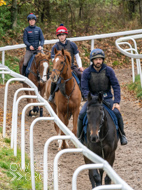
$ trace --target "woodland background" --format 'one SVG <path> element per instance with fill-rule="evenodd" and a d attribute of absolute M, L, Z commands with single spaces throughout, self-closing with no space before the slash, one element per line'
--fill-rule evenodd
<path fill-rule="evenodd" d="M 0 0 L 0 46 L 12 45 L 19 44 L 23 43 L 23 34 L 24 30 L 28 25 L 27 17 L 29 13 L 34 13 L 37 17 L 37 26 L 40 26 L 43 32 L 45 40 L 56 39 L 56 28 L 62 23 L 66 26 L 69 32 L 68 37 L 87 36 L 91 35 L 107 33 L 123 31 L 131 30 L 136 29 L 141 29 L 142 23 L 142 0 Z M 115 38 L 110 38 L 95 40 L 95 44 L 94 44 L 96 48 L 102 48 L 105 52 L 106 56 L 105 63 L 113 67 L 127 67 L 131 66 L 131 60 L 127 57 L 123 55 L 116 49 L 115 44 L 115 40 L 119 37 L 113 37 Z M 25 49 L 21 49 L 17 50 L 6 51 L 6 64 L 12 66 L 13 70 L 17 70 L 19 59 L 24 55 Z M 82 42 L 76 42 L 79 48 L 81 59 L 82 57 L 83 66 L 86 67 L 90 64 L 89 58 L 90 52 L 90 41 L 84 41 Z M 138 40 L 138 49 L 140 53 L 142 48 L 141 40 Z M 51 51 L 52 45 L 47 45 L 43 47 Z M 1 59 L 1 53 L 0 55 L 0 61 Z"/>

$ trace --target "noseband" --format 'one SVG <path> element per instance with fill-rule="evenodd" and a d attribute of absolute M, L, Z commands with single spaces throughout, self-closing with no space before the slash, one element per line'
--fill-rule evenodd
<path fill-rule="evenodd" d="M 61 70 L 55 69 L 51 70 L 54 72 L 55 72 L 55 73 L 59 79 L 59 75 L 60 77 L 62 73 L 66 64 L 66 56 L 64 56 L 64 60 L 62 69 Z M 61 72 L 60 73 L 58 76 L 57 71 Z M 61 56 L 61 54 L 60 54 L 56 56 Z M 62 62 L 61 61 L 61 63 L 62 63 Z M 67 69 L 68 71 L 68 68 Z"/>

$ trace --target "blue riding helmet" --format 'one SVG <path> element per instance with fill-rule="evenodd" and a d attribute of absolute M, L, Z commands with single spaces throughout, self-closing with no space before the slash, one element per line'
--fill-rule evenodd
<path fill-rule="evenodd" d="M 30 13 L 27 17 L 28 22 L 30 20 L 35 20 L 35 22 L 37 18 L 36 17 L 33 13 Z"/>
<path fill-rule="evenodd" d="M 95 49 L 91 51 L 90 56 L 90 61 L 91 61 L 96 58 L 101 58 L 105 59 L 105 55 L 103 50 L 99 49 Z"/>

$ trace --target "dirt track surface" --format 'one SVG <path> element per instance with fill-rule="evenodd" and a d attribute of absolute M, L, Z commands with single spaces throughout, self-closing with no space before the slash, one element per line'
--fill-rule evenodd
<path fill-rule="evenodd" d="M 125 126 L 125 130 L 127 137 L 128 141 L 128 145 L 122 146 L 118 142 L 118 147 L 116 153 L 116 159 L 114 165 L 114 169 L 119 176 L 135 190 L 142 190 L 142 108 L 140 108 L 137 99 L 132 98 L 130 94 L 122 89 L 121 112 L 123 115 Z M 59 190 L 71 190 L 71 185 L 72 177 L 73 173 L 77 167 L 84 164 L 83 156 L 79 153 L 74 154 L 64 154 L 59 160 Z M 56 134 L 54 127 L 53 122 L 40 121 L 35 125 L 34 132 L 34 152 L 36 164 L 36 170 L 42 170 L 43 162 L 43 155 L 44 145 L 48 138 Z M 54 158 L 58 150 L 58 142 L 52 142 L 49 148 L 49 155 L 48 164 L 50 173 L 49 174 L 49 189 L 52 190 L 53 188 L 53 164 Z M 78 186 L 78 190 L 92 190 L 91 185 L 88 176 L 88 171 L 84 171 L 79 174 L 77 181 Z M 115 70 L 116 74 L 121 85 L 126 83 L 132 80 L 131 69 L 123 69 L 121 70 Z M 18 84 L 9 86 L 8 107 L 8 113 L 11 113 L 12 108 L 13 96 L 14 92 L 20 87 L 22 87 L 22 84 Z M 30 118 L 26 115 L 26 129 L 25 133 L 26 139 L 26 151 L 29 155 L 29 132 L 30 126 L 34 118 Z M 22 110 L 26 104 L 26 100 L 21 100 L 19 107 L 18 132 L 18 142 L 20 146 L 20 140 L 21 135 L 20 130 L 20 121 L 21 117 L 20 114 Z M 3 109 L 3 102 L 4 88 L 0 88 L 1 97 L 0 102 L 0 108 Z M 72 129 L 72 118 L 70 121 L 69 128 Z M 44 109 L 44 116 L 49 115 Z M 73 144 L 69 142 L 70 147 L 74 148 Z M 10 136 L 10 131 L 7 130 Z M 41 171 L 42 175 L 43 171 Z"/>

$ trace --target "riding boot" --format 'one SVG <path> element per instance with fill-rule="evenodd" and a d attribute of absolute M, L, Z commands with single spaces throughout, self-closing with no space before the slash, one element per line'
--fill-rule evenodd
<path fill-rule="evenodd" d="M 55 94 L 56 83 L 53 83 L 52 81 L 51 86 L 51 90 L 50 95 L 48 100 L 49 102 L 53 102 Z"/>
<path fill-rule="evenodd" d="M 123 120 L 121 116 L 118 120 L 118 124 L 119 128 L 120 139 L 121 145 L 126 145 L 127 143 L 127 139 L 125 135 L 124 128 Z"/>
<path fill-rule="evenodd" d="M 22 70 L 22 75 L 25 76 L 26 76 L 26 70 L 27 66 L 23 65 Z"/>
<path fill-rule="evenodd" d="M 80 142 L 83 143 L 83 121 L 78 118 L 78 122 L 77 127 L 78 125 L 77 133 L 77 137 Z"/>

